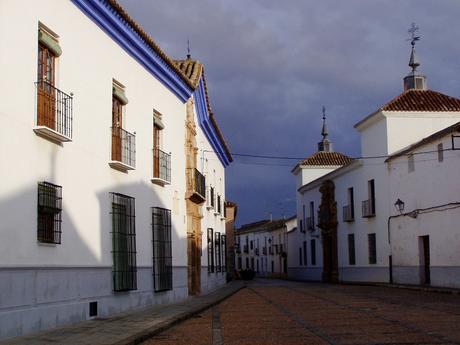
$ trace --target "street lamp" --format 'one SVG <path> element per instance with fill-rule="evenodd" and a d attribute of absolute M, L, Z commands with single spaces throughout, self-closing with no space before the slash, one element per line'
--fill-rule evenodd
<path fill-rule="evenodd" d="M 404 207 L 405 203 L 400 199 L 398 198 L 394 205 L 397 211 L 402 214 L 403 210 L 404 212 Z"/>

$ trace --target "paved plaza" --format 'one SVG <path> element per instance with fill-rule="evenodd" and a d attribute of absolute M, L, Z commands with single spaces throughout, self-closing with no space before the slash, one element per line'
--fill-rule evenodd
<path fill-rule="evenodd" d="M 219 304 L 157 335 L 144 343 L 144 345 L 201 344 L 250 345 L 264 344 L 268 345 L 337 344 L 460 344 L 460 296 L 456 295 L 385 287 L 346 285 L 330 285 L 269 280 L 257 280 L 249 283 L 247 287 Z"/>

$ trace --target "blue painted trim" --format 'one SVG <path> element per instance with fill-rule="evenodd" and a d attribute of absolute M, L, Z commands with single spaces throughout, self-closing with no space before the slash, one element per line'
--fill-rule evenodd
<path fill-rule="evenodd" d="M 167 62 L 163 60 L 127 22 L 104 0 L 70 0 L 77 6 L 129 54 L 135 59 L 154 76 L 162 82 L 167 87 L 184 103 L 188 100 L 194 91 L 179 75 L 176 71 L 171 68 Z"/>
<path fill-rule="evenodd" d="M 219 138 L 215 129 L 211 121 L 206 100 L 203 78 L 201 78 L 199 84 L 194 93 L 195 104 L 197 112 L 199 124 L 212 147 L 215 152 L 223 165 L 226 167 L 230 164 L 230 159 L 227 155 L 226 151 L 223 144 Z"/>

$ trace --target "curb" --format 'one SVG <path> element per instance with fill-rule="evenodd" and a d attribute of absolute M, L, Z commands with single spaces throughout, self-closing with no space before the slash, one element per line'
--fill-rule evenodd
<path fill-rule="evenodd" d="M 223 296 L 221 296 L 209 303 L 202 305 L 196 307 L 192 309 L 178 314 L 165 320 L 154 326 L 146 329 L 140 332 L 116 343 L 113 345 L 135 345 L 139 344 L 164 331 L 179 323 L 188 319 L 218 304 L 236 293 L 244 288 L 246 288 L 246 284 L 242 284 Z"/>
<path fill-rule="evenodd" d="M 363 282 L 352 282 L 342 281 L 338 283 L 344 285 L 367 286 L 382 287 L 396 289 L 402 289 L 418 291 L 427 292 L 446 294 L 455 295 L 460 295 L 460 289 L 449 288 L 439 287 L 435 287 L 415 285 L 395 284 L 385 283 Z"/>

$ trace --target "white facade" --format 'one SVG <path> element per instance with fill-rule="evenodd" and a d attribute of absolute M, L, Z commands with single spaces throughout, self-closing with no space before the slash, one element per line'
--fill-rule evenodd
<path fill-rule="evenodd" d="M 285 277 L 287 273 L 287 269 L 288 265 L 287 232 L 292 230 L 296 225 L 296 218 L 292 217 L 286 220 L 264 221 L 243 226 L 236 231 L 236 240 L 238 250 L 236 254 L 236 269 L 239 270 L 251 269 L 255 272 L 257 276 L 272 277 Z"/>
<path fill-rule="evenodd" d="M 298 186 L 297 203 L 298 230 L 289 235 L 289 250 L 290 256 L 289 277 L 293 279 L 310 280 L 321 280 L 323 272 L 323 243 L 321 231 L 317 226 L 318 211 L 321 200 L 320 187 L 325 180 L 333 181 L 335 188 L 335 198 L 337 209 L 337 245 L 338 281 L 347 281 L 390 282 L 390 256 L 394 247 L 390 249 L 387 226 L 389 217 L 394 215 L 394 203 L 400 190 L 405 191 L 408 199 L 417 200 L 416 204 L 429 204 L 431 186 L 419 195 L 420 189 L 435 178 L 424 170 L 426 180 L 410 178 L 413 183 L 404 185 L 406 180 L 393 181 L 396 172 L 393 168 L 389 169 L 385 161 L 385 157 L 403 149 L 421 139 L 459 121 L 460 111 L 386 111 L 380 110 L 355 125 L 361 136 L 361 156 L 366 157 L 382 156 L 382 158 L 366 158 L 358 160 L 347 166 L 330 170 L 300 165 L 294 173 L 298 182 L 302 181 L 300 171 L 307 170 L 309 174 L 315 174 L 319 171 L 323 172 L 322 176 L 313 180 L 306 179 L 302 186 Z M 366 215 L 363 211 L 363 202 L 372 199 L 370 184 L 374 185 L 375 214 Z M 300 226 L 300 219 L 313 216 L 317 218 L 313 229 L 302 232 Z M 343 218 L 344 207 L 351 206 L 349 199 L 353 200 L 354 218 L 347 221 Z M 413 252 L 406 252 L 412 259 L 410 264 L 400 256 L 401 272 L 408 266 L 415 265 L 415 257 Z M 316 264 L 312 264 L 311 252 L 310 241 L 316 241 Z M 418 282 L 418 276 L 413 272 L 411 278 L 401 278 L 404 273 L 399 273 L 399 281 Z M 398 246 L 400 252 L 406 251 L 403 240 Z M 450 183 L 438 178 L 438 184 L 446 183 L 445 190 Z M 444 195 L 440 188 L 437 195 L 444 200 Z M 314 213 L 309 212 L 310 203 L 314 204 Z M 392 227 L 396 227 L 396 220 L 392 220 Z M 303 254 L 306 241 L 307 255 Z M 445 261 L 440 260 L 439 266 L 445 265 Z M 405 218 L 397 221 L 411 222 Z M 351 199 L 349 188 L 353 190 Z M 304 216 L 304 207 L 307 211 Z M 393 276 L 398 274 L 395 270 Z"/>
<path fill-rule="evenodd" d="M 187 98 L 182 95 L 185 91 L 175 91 L 132 55 L 76 5 L 88 2 L 88 8 L 97 2 L 91 1 L 60 1 L 48 0 L 28 3 L 26 9 L 21 2 L 7 0 L 0 3 L 0 38 L 12 51 L 0 56 L 1 83 L 0 90 L 5 96 L 0 107 L 0 117 L 5 125 L 0 128 L 0 153 L 2 157 L 0 207 L 0 338 L 6 338 L 83 320 L 89 319 L 89 302 L 98 302 L 97 316 L 108 316 L 128 309 L 181 300 L 188 296 L 187 278 L 186 169 L 184 142 L 185 138 L 186 100 L 194 91 L 189 87 Z M 73 93 L 72 141 L 57 143 L 34 133 L 37 122 L 37 73 L 38 27 L 42 24 L 57 35 L 62 54 L 56 61 L 55 87 L 68 94 Z M 112 202 L 111 193 L 119 193 L 135 198 L 135 216 L 137 289 L 126 292 L 113 292 Z M 152 272 L 152 206 L 171 210 L 173 283 L 170 291 L 154 292 Z M 135 169 L 122 171 L 111 168 L 112 89 L 114 81 L 123 84 L 128 102 L 123 108 L 123 128 L 135 135 Z M 43 181 L 62 186 L 61 244 L 40 243 L 37 239 L 37 184 Z M 153 110 L 161 113 L 164 126 L 160 141 L 161 149 L 171 155 L 171 182 L 164 185 L 153 184 Z M 201 168 L 208 179 L 214 179 L 221 196 L 225 201 L 225 166 L 213 150 L 201 128 L 197 125 L 197 143 L 200 152 L 206 151 L 206 163 Z M 202 255 L 202 293 L 207 292 L 226 282 L 224 273 L 208 275 L 206 255 Z M 203 207 L 202 229 L 210 227 L 225 234 L 225 220 Z M 206 252 L 206 233 L 203 229 L 203 253 Z M 132 36 L 133 43 L 140 38 Z M 108 5 L 100 3 L 106 10 Z"/>
<path fill-rule="evenodd" d="M 393 279 L 394 283 L 413 284 L 433 284 L 431 285 L 460 288 L 460 234 L 458 227 L 460 220 L 459 188 L 457 178 L 457 172 L 460 167 L 460 155 L 457 150 L 452 150 L 452 135 L 458 135 L 457 127 L 450 132 L 434 138 L 401 156 L 390 159 L 388 163 L 390 186 L 390 200 L 401 199 L 404 203 L 404 209 L 400 215 L 396 208 L 392 209 L 392 218 L 389 223 L 390 244 L 393 270 Z M 409 167 L 409 159 L 413 159 L 413 166 Z M 412 158 L 408 158 L 407 154 L 413 154 Z M 424 246 L 424 240 L 429 244 Z"/>

